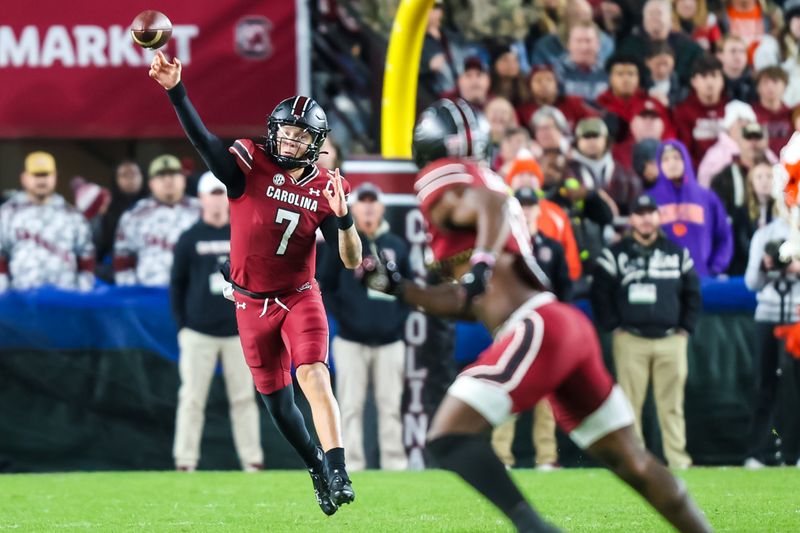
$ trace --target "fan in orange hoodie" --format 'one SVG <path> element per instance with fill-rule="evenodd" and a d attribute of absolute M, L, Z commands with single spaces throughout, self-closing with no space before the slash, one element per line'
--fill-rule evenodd
<path fill-rule="evenodd" d="M 539 231 L 546 236 L 560 243 L 564 249 L 570 278 L 574 281 L 581 277 L 582 269 L 579 252 L 570 221 L 563 209 L 556 204 L 542 197 L 539 201 L 541 212 L 539 220 Z M 511 165 L 505 177 L 506 181 L 514 191 L 522 187 L 531 187 L 541 195 L 541 185 L 544 177 L 540 166 L 530 152 L 523 150 L 518 155 Z"/>

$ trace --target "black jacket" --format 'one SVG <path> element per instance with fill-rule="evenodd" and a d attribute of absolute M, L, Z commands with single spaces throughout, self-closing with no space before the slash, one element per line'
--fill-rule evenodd
<path fill-rule="evenodd" d="M 346 269 L 334 252 L 325 246 L 317 277 L 321 287 L 326 307 L 338 322 L 338 335 L 344 339 L 372 346 L 379 346 L 391 343 L 404 338 L 404 329 L 408 311 L 407 306 L 397 300 L 378 293 L 368 292 L 357 277 L 356 271 Z M 382 252 L 395 260 L 403 277 L 411 279 L 408 245 L 399 237 L 389 232 L 389 225 L 384 220 L 373 240 L 360 233 L 363 255 L 376 255 Z"/>
<path fill-rule="evenodd" d="M 588 190 L 585 199 L 573 203 L 567 198 L 559 193 L 553 194 L 550 199 L 561 207 L 569 215 L 577 245 L 580 252 L 584 277 L 592 275 L 595 269 L 596 261 L 603 249 L 603 237 L 604 227 L 613 223 L 613 214 L 609 206 L 596 190 Z M 574 294 L 577 299 L 580 294 Z"/>
<path fill-rule="evenodd" d="M 701 297 L 698 278 L 688 251 L 667 239 L 665 235 L 660 235 L 650 247 L 644 247 L 629 236 L 604 251 L 598 260 L 591 292 L 591 299 L 596 320 L 603 329 L 612 330 L 619 327 L 640 336 L 658 338 L 668 335 L 679 328 L 692 332 L 701 306 Z"/>
<path fill-rule="evenodd" d="M 182 234 L 175 246 L 171 274 L 170 297 L 173 314 L 178 329 L 185 327 L 204 334 L 219 337 L 234 336 L 238 334 L 234 304 L 223 297 L 222 292 L 224 281 L 219 271 L 221 265 L 228 260 L 230 252 L 230 224 L 219 228 L 212 227 L 201 220 Z"/>
<path fill-rule="evenodd" d="M 561 302 L 566 302 L 570 301 L 572 292 L 572 281 L 569 276 L 564 250 L 560 243 L 538 232 L 532 239 L 533 250 L 539 265 L 550 281 L 553 292 Z"/>

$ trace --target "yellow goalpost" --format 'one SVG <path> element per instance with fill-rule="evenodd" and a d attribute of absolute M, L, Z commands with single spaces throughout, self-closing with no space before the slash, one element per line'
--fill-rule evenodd
<path fill-rule="evenodd" d="M 435 0 L 402 0 L 398 8 L 390 37 L 384 74 L 381 108 L 381 153 L 384 158 L 411 158 L 412 133 L 416 117 L 416 103 L 419 63 L 429 12 Z"/>

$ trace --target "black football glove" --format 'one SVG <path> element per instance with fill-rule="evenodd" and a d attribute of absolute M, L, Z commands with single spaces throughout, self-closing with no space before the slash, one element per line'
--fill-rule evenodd
<path fill-rule="evenodd" d="M 365 288 L 396 296 L 400 296 L 402 292 L 403 278 L 399 271 L 396 263 L 383 257 L 380 258 L 372 255 L 364 258 L 361 264 L 356 271 L 356 276 L 360 278 Z"/>
<path fill-rule="evenodd" d="M 492 273 L 492 266 L 487 262 L 481 261 L 474 264 L 470 270 L 460 278 L 459 282 L 466 292 L 466 298 L 465 307 L 468 306 L 475 297 L 485 292 L 487 283 Z"/>

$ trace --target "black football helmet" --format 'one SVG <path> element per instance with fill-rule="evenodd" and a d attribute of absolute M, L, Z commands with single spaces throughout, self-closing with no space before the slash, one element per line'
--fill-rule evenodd
<path fill-rule="evenodd" d="M 310 97 L 297 95 L 286 99 L 278 104 L 268 118 L 267 150 L 276 163 L 282 168 L 289 170 L 308 166 L 317 161 L 324 141 L 329 131 L 326 114 L 320 105 Z M 306 152 L 299 158 L 280 155 L 279 128 L 284 125 L 296 126 L 303 128 L 312 134 L 312 141 L 307 146 Z"/>
<path fill-rule="evenodd" d="M 435 160 L 446 157 L 460 157 L 484 160 L 487 156 L 490 139 L 489 125 L 483 114 L 476 110 L 465 100 L 459 98 L 454 100 L 446 99 L 439 100 L 423 111 L 418 120 L 413 133 L 412 152 L 416 164 L 420 168 Z"/>

